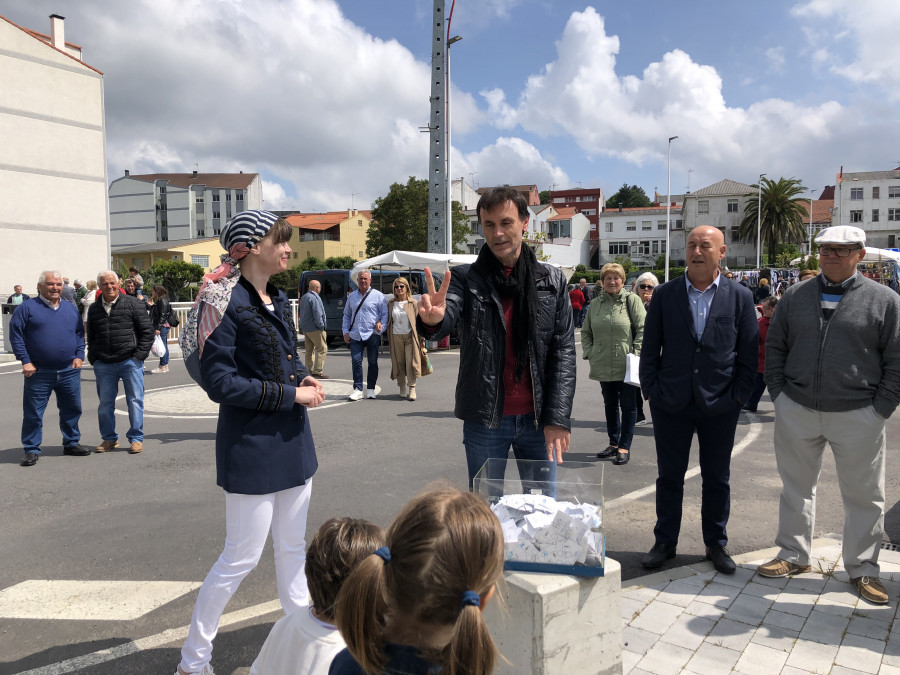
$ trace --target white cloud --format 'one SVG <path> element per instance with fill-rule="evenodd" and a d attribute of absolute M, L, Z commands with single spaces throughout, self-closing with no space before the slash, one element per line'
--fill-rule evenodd
<path fill-rule="evenodd" d="M 785 51 L 783 46 L 768 48 L 764 53 L 769 63 L 770 69 L 779 73 L 783 70 L 785 63 Z"/>
<path fill-rule="evenodd" d="M 815 29 L 807 31 L 807 37 L 814 48 L 823 43 L 833 44 L 829 61 L 831 71 L 854 82 L 875 84 L 881 88 L 893 99 L 900 98 L 900 73 L 895 65 L 900 61 L 900 42 L 897 38 L 897 30 L 900 25 L 900 3 L 892 0 L 859 0 L 849 3 L 844 0 L 810 0 L 797 4 L 792 10 L 793 15 L 809 20 L 820 20 Z M 841 56 L 849 52 L 849 59 Z M 817 61 L 822 57 L 817 54 Z"/>
<path fill-rule="evenodd" d="M 678 49 L 666 53 L 660 61 L 649 64 L 640 76 L 618 76 L 615 69 L 620 40 L 606 34 L 603 17 L 591 8 L 572 14 L 557 44 L 557 59 L 529 78 L 515 105 L 499 90 L 481 92 L 496 126 L 507 131 L 518 127 L 544 137 L 571 137 L 588 156 L 615 157 L 639 166 L 650 162 L 664 167 L 668 136 L 680 136 L 673 146 L 673 170 L 695 169 L 694 180 L 704 185 L 722 178 L 749 179 L 760 171 L 801 176 L 805 170 L 822 175 L 830 173 L 829 159 L 843 148 L 859 157 L 860 147 L 852 148 L 847 132 L 861 125 L 856 112 L 832 101 L 807 106 L 775 98 L 759 101 L 745 108 L 728 106 L 724 97 L 722 79 L 714 67 L 694 62 L 688 53 Z"/>
<path fill-rule="evenodd" d="M 451 164 L 451 171 L 454 177 L 467 176 L 472 172 L 477 173 L 477 182 L 479 186 L 493 186 L 507 184 L 537 184 L 540 190 L 549 189 L 553 184 L 563 187 L 568 187 L 570 182 L 566 173 L 559 167 L 544 158 L 535 146 L 519 138 L 511 137 L 499 137 L 496 142 L 478 151 L 464 154 L 454 151 Z"/>

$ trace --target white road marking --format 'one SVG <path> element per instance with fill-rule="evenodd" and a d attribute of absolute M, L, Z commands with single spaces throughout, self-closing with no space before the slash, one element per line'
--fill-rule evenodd
<path fill-rule="evenodd" d="M 114 660 L 146 650 L 158 648 L 169 644 L 183 642 L 188 634 L 189 626 L 183 626 L 122 644 L 112 648 L 102 650 L 43 667 L 21 672 L 15 675 L 63 675 Z M 224 615 L 220 618 L 219 629 L 270 614 L 282 610 L 280 602 L 275 600 Z"/>
<path fill-rule="evenodd" d="M 740 442 L 735 445 L 732 452 L 732 458 L 738 455 L 758 438 L 762 430 L 762 424 L 758 421 L 759 417 L 755 414 L 746 412 L 751 422 L 749 431 Z M 656 487 L 655 483 L 627 494 L 621 496 L 604 504 L 606 509 L 613 509 L 641 498 L 655 492 Z M 700 474 L 700 467 L 696 466 L 685 473 L 685 480 L 690 479 Z"/>
<path fill-rule="evenodd" d="M 198 588 L 201 584 L 192 582 L 63 580 L 28 580 L 0 591 L 0 618 L 13 619 L 111 621 L 132 621 Z"/>

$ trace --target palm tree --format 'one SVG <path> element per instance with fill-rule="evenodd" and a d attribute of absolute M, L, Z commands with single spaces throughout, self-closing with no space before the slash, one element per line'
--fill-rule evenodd
<path fill-rule="evenodd" d="M 762 239 L 767 251 L 769 260 L 774 260 L 776 246 L 780 243 L 802 243 L 806 236 L 806 228 L 803 220 L 808 217 L 808 197 L 802 198 L 798 196 L 806 192 L 801 181 L 795 178 L 786 179 L 782 177 L 775 181 L 762 177 L 762 195 L 758 195 L 759 184 L 752 185 L 755 191 L 746 195 L 748 199 L 738 233 L 742 240 L 755 243 L 757 238 L 758 210 L 758 202 L 761 202 L 761 217 L 759 222 Z"/>

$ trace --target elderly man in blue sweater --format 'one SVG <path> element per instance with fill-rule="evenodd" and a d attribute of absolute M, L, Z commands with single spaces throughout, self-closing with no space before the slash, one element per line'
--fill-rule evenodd
<path fill-rule="evenodd" d="M 78 425 L 82 411 L 80 374 L 85 352 L 84 326 L 78 309 L 70 303 L 60 301 L 64 281 L 58 271 L 42 272 L 37 285 L 40 296 L 23 301 L 13 314 L 9 325 L 10 339 L 16 358 L 21 361 L 24 380 L 22 431 L 21 438 L 25 453 L 21 466 L 34 466 L 41 455 L 42 429 L 42 418 L 52 392 L 56 393 L 60 427 L 65 455 L 87 456 L 93 451 L 79 443 L 81 436 Z"/>
<path fill-rule="evenodd" d="M 760 576 L 781 577 L 810 571 L 810 546 L 814 530 L 816 489 L 826 441 L 832 449 L 844 505 L 843 566 L 861 596 L 872 603 L 885 604 L 889 598 L 879 578 L 878 558 L 884 529 L 885 480 L 885 422 L 900 402 L 900 297 L 892 290 L 868 279 L 856 270 L 865 253 L 865 231 L 853 226 L 837 226 L 824 229 L 817 237 L 822 274 L 788 288 L 780 302 L 767 334 L 765 379 L 775 406 L 774 444 L 778 470 L 783 483 L 776 543 L 780 548 L 776 558 L 758 567 Z"/>

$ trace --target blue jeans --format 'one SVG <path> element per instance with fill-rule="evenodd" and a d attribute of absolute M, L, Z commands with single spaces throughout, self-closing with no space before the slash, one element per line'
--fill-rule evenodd
<path fill-rule="evenodd" d="M 167 340 L 170 328 L 166 325 L 162 325 L 160 328 L 160 336 L 163 342 L 166 346 L 166 350 L 164 356 L 160 357 L 159 364 L 160 367 L 167 366 L 169 362 L 169 350 Z"/>
<path fill-rule="evenodd" d="M 51 392 L 55 392 L 59 416 L 59 424 L 64 447 L 70 447 L 78 444 L 81 437 L 78 427 L 78 423 L 82 412 L 80 370 L 70 367 L 58 370 L 40 368 L 31 376 L 24 379 L 22 432 L 21 439 L 25 452 L 39 453 L 42 440 L 42 419 L 50 397 Z"/>
<path fill-rule="evenodd" d="M 486 476 L 490 481 L 492 497 L 503 495 L 502 486 L 510 446 L 516 459 L 523 492 L 527 493 L 534 489 L 555 498 L 557 470 L 555 462 L 548 460 L 546 443 L 542 427 L 536 427 L 534 413 L 518 415 L 504 415 L 498 429 L 492 429 L 470 422 L 464 422 L 463 441 L 465 447 L 470 491 L 473 490 L 473 478 L 489 459 L 503 460 L 493 462 Z M 523 462 L 518 460 L 537 460 L 540 462 Z"/>
<path fill-rule="evenodd" d="M 118 394 L 118 381 L 122 381 L 124 387 L 129 417 L 130 427 L 126 435 L 130 442 L 143 442 L 143 408 L 144 386 L 143 363 L 134 359 L 128 359 L 113 363 L 94 362 L 94 369 L 97 391 L 99 397 L 98 418 L 102 440 L 115 441 L 119 438 L 115 429 L 115 401 Z"/>
<path fill-rule="evenodd" d="M 636 395 L 640 392 L 638 388 L 620 381 L 610 381 L 608 382 L 600 382 L 602 394 L 604 400 L 607 431 L 610 445 L 626 450 L 630 449 L 633 437 L 637 416 L 637 406 Z"/>
<path fill-rule="evenodd" d="M 585 319 L 587 315 L 589 308 L 590 301 L 586 300 L 582 308 L 580 317 L 579 322 L 579 327 L 582 326 Z"/>
<path fill-rule="evenodd" d="M 363 391 L 363 373 L 362 364 L 363 352 L 366 352 L 368 364 L 366 383 L 368 389 L 374 389 L 378 378 L 378 352 L 382 335 L 373 333 L 367 340 L 361 341 L 351 339 L 349 345 L 351 353 L 351 361 L 354 389 Z"/>

